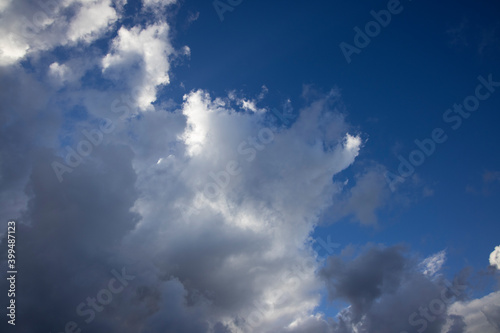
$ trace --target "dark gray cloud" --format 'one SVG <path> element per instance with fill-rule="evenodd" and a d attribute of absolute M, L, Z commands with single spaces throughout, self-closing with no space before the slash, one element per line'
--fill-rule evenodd
<path fill-rule="evenodd" d="M 450 305 L 458 299 L 462 299 L 466 294 L 463 276 L 459 276 L 453 283 L 449 283 L 441 277 L 424 274 L 414 258 L 410 257 L 403 247 L 399 246 L 390 247 L 370 246 L 354 259 L 349 259 L 344 255 L 333 256 L 329 258 L 326 265 L 321 271 L 321 275 L 324 279 L 328 289 L 330 299 L 340 299 L 346 301 L 351 305 L 338 315 L 338 323 L 333 332 L 419 332 L 440 333 L 447 320 L 447 311 Z M 458 327 L 457 317 L 452 318 L 456 320 L 454 327 Z"/>
<path fill-rule="evenodd" d="M 35 153 L 33 167 L 26 191 L 30 198 L 27 211 L 18 221 L 17 257 L 22 274 L 18 274 L 18 314 L 20 318 L 28 316 L 31 320 L 19 320 L 17 326 L 22 330 L 36 332 L 53 330 L 64 327 L 65 323 L 76 316 L 76 306 L 88 297 L 96 294 L 113 276 L 110 272 L 114 269 L 120 271 L 124 264 L 112 260 L 113 255 L 119 248 L 122 237 L 134 227 L 138 221 L 138 215 L 129 211 L 138 193 L 134 190 L 135 175 L 129 163 L 133 155 L 127 147 L 103 147 L 94 154 L 99 160 L 99 164 L 87 163 L 69 174 L 64 182 L 59 182 L 55 176 L 50 163 L 55 158 L 49 150 L 43 149 Z M 7 287 L 2 279 L 2 287 Z"/>
<path fill-rule="evenodd" d="M 466 328 L 466 324 L 463 317 L 461 316 L 454 315 L 450 315 L 450 319 L 452 323 L 447 333 L 464 333 Z"/>
<path fill-rule="evenodd" d="M 327 266 L 322 272 L 323 276 L 331 283 L 328 284 L 329 294 L 331 299 L 341 298 L 347 300 L 352 306 L 353 321 L 358 321 L 372 306 L 373 302 L 377 299 L 384 293 L 391 292 L 398 288 L 401 281 L 401 276 L 404 269 L 405 261 L 398 248 L 380 249 L 375 248 L 363 255 L 350 262 L 346 263 L 339 257 L 330 257 Z"/>

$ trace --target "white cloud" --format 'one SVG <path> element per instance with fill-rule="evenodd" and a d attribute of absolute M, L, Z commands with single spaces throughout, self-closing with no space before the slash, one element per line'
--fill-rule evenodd
<path fill-rule="evenodd" d="M 156 99 L 157 86 L 170 83 L 168 72 L 170 68 L 169 57 L 175 52 L 168 39 L 169 25 L 161 22 L 150 25 L 143 29 L 137 26 L 129 29 L 123 27 L 118 31 L 118 35 L 113 41 L 111 51 L 102 59 L 102 67 L 104 74 L 118 82 L 124 82 L 136 97 L 136 105 L 143 110 L 152 110 L 152 104 Z"/>
<path fill-rule="evenodd" d="M 500 269 L 500 246 L 496 246 L 495 249 L 490 255 L 489 259 L 490 265 L 495 267 L 498 269 Z"/>
<path fill-rule="evenodd" d="M 178 276 L 180 282 L 189 280 L 194 289 L 214 291 L 213 304 L 233 304 L 224 311 L 228 327 L 236 327 L 235 316 L 246 319 L 248 323 L 239 329 L 243 332 L 262 331 L 277 331 L 298 319 L 307 319 L 318 304 L 320 283 L 315 275 L 316 262 L 304 246 L 317 219 L 318 212 L 329 204 L 336 188 L 331 179 L 333 175 L 349 166 L 358 154 L 361 142 L 358 138 L 344 133 L 344 138 L 336 137 L 337 145 L 326 151 L 323 147 L 332 145 L 315 126 L 308 127 L 312 116 L 319 122 L 324 112 L 319 105 L 312 105 L 302 110 L 297 122 L 287 129 L 268 128 L 273 130 L 274 139 L 265 145 L 257 139 L 266 115 L 250 112 L 236 112 L 217 99 L 212 99 L 205 91 L 195 91 L 185 96 L 182 112 L 187 118 L 187 127 L 177 136 L 185 145 L 185 149 L 160 155 L 158 151 L 142 155 L 142 147 L 137 147 L 138 186 L 143 192 L 134 209 L 143 216 L 142 222 L 128 241 L 132 249 L 140 243 L 148 243 L 161 258 L 160 269 Z M 224 174 L 229 161 L 237 161 L 242 173 L 230 177 L 218 196 L 213 198 L 204 194 L 205 185 L 216 182 L 210 175 Z M 166 130 L 159 125 L 158 132 L 147 131 L 154 138 Z M 200 275 L 190 271 L 190 265 L 206 272 Z M 204 261 L 216 264 L 205 269 Z M 241 143 L 245 154 L 237 152 Z M 181 246 L 179 235 L 186 235 Z M 218 253 L 217 247 L 223 247 L 225 251 Z M 242 284 L 248 289 L 240 290 Z M 157 230 L 152 235 L 148 230 Z M 142 254 L 149 258 L 153 254 Z M 252 136 L 257 140 L 253 145 Z"/>
<path fill-rule="evenodd" d="M 0 13 L 4 11 L 10 4 L 12 0 L 4 0 L 0 1 Z"/>
<path fill-rule="evenodd" d="M 82 2 L 82 5 L 78 12 L 70 23 L 67 35 L 70 42 L 76 42 L 82 40 L 89 44 L 103 34 L 103 32 L 107 31 L 110 25 L 116 21 L 118 17 L 116 12 L 112 5 L 111 0 L 94 0 L 92 1 L 88 1 Z"/>
<path fill-rule="evenodd" d="M 200 154 L 206 142 L 210 125 L 210 113 L 218 111 L 213 109 L 217 107 L 213 105 L 211 109 L 209 108 L 211 103 L 209 95 L 200 91 L 198 91 L 184 97 L 185 103 L 183 113 L 187 119 L 187 126 L 185 131 L 181 136 L 187 147 L 188 154 L 192 156 Z"/>
<path fill-rule="evenodd" d="M 243 100 L 242 103 L 242 107 L 244 110 L 248 110 L 253 112 L 257 112 L 257 108 L 254 102 L 255 101 L 247 100 Z"/>
<path fill-rule="evenodd" d="M 49 75 L 51 75 L 56 81 L 58 85 L 60 85 L 67 81 L 72 75 L 71 69 L 67 66 L 68 65 L 62 64 L 62 65 L 56 62 L 53 62 L 49 67 Z"/>
<path fill-rule="evenodd" d="M 475 333 L 479 332 L 484 333 L 498 333 L 500 329 L 500 292 L 496 291 L 482 298 L 464 302 L 456 302 L 449 308 L 449 313 L 452 314 L 463 316 L 464 320 L 467 325 L 467 327 L 464 333 Z"/>
<path fill-rule="evenodd" d="M 421 266 L 423 273 L 428 276 L 433 276 L 441 269 L 444 264 L 446 260 L 446 250 L 443 250 L 430 256 L 422 261 Z"/>
<path fill-rule="evenodd" d="M 91 43 L 107 32 L 118 18 L 118 14 L 113 7 L 111 0 L 54 0 L 40 1 L 18 0 L 3 8 L 0 24 L 0 65 L 11 65 L 17 62 L 29 54 L 50 50 L 58 46 L 73 45 L 80 42 Z"/>
<path fill-rule="evenodd" d="M 143 3 L 145 7 L 150 7 L 167 6 L 171 4 L 176 3 L 176 0 L 143 0 Z"/>
<path fill-rule="evenodd" d="M 29 49 L 29 45 L 25 43 L 11 33 L 6 32 L 0 36 L 0 48 L 1 46 L 0 55 L 0 65 L 10 65 L 16 62 L 23 57 Z"/>

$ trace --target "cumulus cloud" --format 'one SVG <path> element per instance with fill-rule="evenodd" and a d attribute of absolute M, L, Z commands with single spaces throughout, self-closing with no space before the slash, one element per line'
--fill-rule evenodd
<path fill-rule="evenodd" d="M 17 219 L 20 240 L 16 248 L 23 261 L 23 273 L 18 275 L 17 314 L 19 331 L 36 332 L 64 331 L 69 322 L 82 330 L 100 332 L 208 332 L 212 333 L 283 332 L 390 332 L 424 325 L 420 312 L 413 327 L 407 319 L 424 304 L 431 306 L 434 298 L 461 299 L 460 278 L 448 290 L 441 276 L 432 278 L 400 247 L 370 247 L 356 257 L 332 256 L 322 267 L 308 241 L 321 215 L 343 199 L 346 204 L 345 214 L 356 215 L 365 225 L 376 222 L 375 213 L 385 199 L 378 167 L 359 174 L 356 185 L 342 195 L 343 183 L 335 177 L 355 163 L 363 146 L 361 137 L 346 121 L 338 89 L 322 94 L 306 89 L 304 103 L 286 123 L 264 101 L 266 86 L 256 99 L 246 96 L 215 96 L 202 88 L 187 92 L 179 104 L 171 103 L 167 111 L 156 99 L 161 86 L 170 84 L 173 57 L 189 54 L 189 49 L 176 50 L 172 47 L 169 24 L 156 16 L 137 25 L 120 26 L 125 1 L 46 1 L 47 8 L 28 1 L 2 2 L 0 30 L 1 61 L 0 76 L 2 105 L 0 143 L 1 219 Z M 448 323 L 454 332 L 475 324 L 467 311 L 458 308 L 453 317 L 442 313 L 426 323 L 429 332 L 436 332 Z M 341 299 L 351 304 L 334 319 L 316 312 L 326 283 L 331 300 Z M 56 54 L 45 63 L 36 56 L 62 45 L 70 59 L 59 59 Z M 424 261 L 427 271 L 437 273 L 445 257 L 438 254 Z M 158 13 L 174 1 L 144 1 L 143 8 Z M 480 308 L 487 323 L 496 323 L 496 308 Z M 92 43 L 113 31 L 104 51 Z M 54 161 L 69 168 L 60 180 L 54 171 Z M 23 26 L 23 16 L 36 18 L 34 25 Z M 101 131 L 104 117 L 113 125 L 109 131 Z M 23 58 L 38 70 L 34 72 L 23 67 Z M 0 289 L 7 290 L 7 280 L 1 280 Z M 5 256 L 0 263 L 5 272 L 7 262 Z M 4 246 L 7 238 L 2 234 L 0 245 Z M 488 307 L 496 302 L 481 302 Z"/>
<path fill-rule="evenodd" d="M 467 326 L 462 316 L 454 315 L 450 315 L 449 318 L 450 326 L 448 330 L 445 332 L 450 333 L 465 333 L 465 330 Z"/>
<path fill-rule="evenodd" d="M 169 77 L 168 72 L 170 67 L 169 58 L 174 51 L 168 40 L 168 34 L 169 28 L 166 22 L 149 25 L 146 29 L 136 26 L 129 29 L 121 27 L 116 38 L 113 40 L 111 51 L 103 58 L 102 65 L 103 73 L 117 82 L 125 82 L 129 90 L 134 92 L 137 107 L 144 110 L 152 109 L 151 103 L 156 100 L 156 88 L 159 85 L 169 84 Z"/>
<path fill-rule="evenodd" d="M 320 301 L 321 282 L 315 274 L 318 264 L 311 249 L 305 245 L 321 211 L 330 205 L 338 186 L 331 181 L 332 176 L 350 166 L 360 152 L 361 139 L 345 131 L 333 137 L 327 128 L 347 128 L 335 107 L 337 97 L 328 94 L 303 107 L 294 123 L 285 129 L 271 111 L 256 113 L 243 107 L 242 103 L 225 98 L 214 98 L 200 89 L 186 95 L 182 106 L 173 112 L 158 110 L 129 120 L 126 132 L 117 121 L 116 129 L 94 147 L 92 153 L 59 182 L 50 164 L 55 160 L 65 164 L 64 155 L 60 158 L 57 136 L 52 136 L 30 154 L 30 159 L 13 161 L 11 170 L 19 173 L 19 188 L 25 196 L 24 204 L 12 209 L 10 218 L 17 218 L 26 241 L 19 248 L 20 253 L 36 253 L 26 264 L 25 277 L 18 280 L 19 290 L 19 315 L 37 313 L 30 321 L 19 322 L 20 329 L 29 331 L 62 329 L 70 321 L 75 321 L 82 329 L 133 332 L 143 329 L 152 332 L 169 329 L 179 332 L 274 332 L 284 329 L 297 330 L 322 318 L 311 314 Z M 96 316 L 82 316 L 76 310 L 93 311 L 88 299 L 96 296 L 122 268 L 135 279 L 101 311 L 94 310 Z M 95 104 L 87 104 L 89 110 L 100 110 L 107 102 L 96 92 L 80 90 L 80 95 Z M 39 102 L 26 109 L 33 121 L 47 108 Z M 78 126 L 93 131 L 92 120 L 108 111 L 95 111 Z M 69 69 L 59 63 L 49 68 L 52 74 L 62 79 Z M 9 131 L 26 132 L 27 123 L 7 121 Z M 3 107 L 25 103 L 26 99 L 9 97 Z M 42 88 L 25 73 L 22 85 Z M 73 138 L 75 144 L 89 138 L 77 133 Z M 37 129 L 46 128 L 46 123 L 35 123 Z M 138 135 L 147 141 L 131 140 Z M 55 122 L 51 130 L 57 129 L 61 122 Z M 6 195 L 14 193 L 12 184 Z"/>
<path fill-rule="evenodd" d="M 81 2 L 81 6 L 69 25 L 67 35 L 69 41 L 74 42 L 81 40 L 87 43 L 89 43 L 95 40 L 107 30 L 109 26 L 117 20 L 117 14 L 114 8 L 113 8 L 111 0 L 104 0 L 98 1 Z"/>
<path fill-rule="evenodd" d="M 452 305 L 449 312 L 454 315 L 458 315 L 464 318 L 464 322 L 467 326 L 467 329 L 462 332 L 469 333 L 481 332 L 484 333 L 495 333 L 500 331 L 500 292 L 497 291 L 481 298 L 468 301 L 457 302 Z"/>
<path fill-rule="evenodd" d="M 29 177 L 29 172 L 34 156 L 33 142 L 38 142 L 41 146 L 50 145 L 57 137 L 57 131 L 61 122 L 61 116 L 54 112 L 60 108 L 50 102 L 50 96 L 53 91 L 47 88 L 43 83 L 38 81 L 31 75 L 18 68 L 0 68 L 0 83 L 4 88 L 0 90 L 0 97 L 3 102 L 0 114 L 0 119 L 4 126 L 0 132 L 0 182 L 1 186 L 0 217 L 5 220 L 19 217 L 22 211 L 27 208 L 29 197 L 25 190 Z M 40 117 L 41 113 L 45 117 Z"/>
<path fill-rule="evenodd" d="M 182 112 L 187 117 L 187 127 L 178 136 L 185 144 L 179 152 L 142 158 L 154 161 L 156 168 L 146 167 L 139 177 L 138 183 L 145 193 L 136 203 L 134 209 L 143 217 L 140 228 L 128 240 L 132 249 L 139 243 L 159 244 L 156 253 L 158 267 L 165 280 L 174 275 L 193 292 L 198 289 L 197 296 L 212 304 L 212 311 L 225 312 L 226 319 L 221 321 L 234 331 L 271 331 L 293 322 L 300 316 L 307 316 L 317 304 L 319 295 L 313 292 L 320 285 L 314 274 L 316 262 L 304 248 L 304 244 L 317 218 L 317 212 L 328 205 L 336 188 L 331 181 L 331 175 L 349 166 L 357 155 L 359 140 L 346 134 L 344 140 L 337 138 L 338 144 L 330 149 L 298 139 L 298 131 L 325 143 L 322 133 L 313 126 L 306 125 L 310 118 L 301 117 L 288 129 L 278 128 L 273 125 L 263 126 L 268 115 L 249 112 L 236 112 L 219 99 L 213 99 L 204 91 L 195 91 L 186 96 Z M 302 110 L 302 114 L 315 115 L 317 120 L 326 112 L 333 112 L 321 108 L 327 98 L 323 101 Z M 151 240 L 150 230 L 156 230 L 163 237 Z M 294 137 L 295 145 L 287 144 Z M 177 187 L 160 185 L 174 183 Z M 187 235 L 182 240 L 176 235 Z"/>
<path fill-rule="evenodd" d="M 347 301 L 350 305 L 342 311 L 331 326 L 334 332 L 408 332 L 415 331 L 442 333 L 449 319 L 456 331 L 461 326 L 460 318 L 448 316 L 448 311 L 455 302 L 462 299 L 466 296 L 466 287 L 464 275 L 459 275 L 452 283 L 441 277 L 433 278 L 428 274 L 424 274 L 420 268 L 421 264 L 413 258 L 400 246 L 391 247 L 369 246 L 353 259 L 348 258 L 346 253 L 329 258 L 325 267 L 320 271 L 328 288 L 330 299 Z"/>
<path fill-rule="evenodd" d="M 490 265 L 495 267 L 498 269 L 500 269 L 500 246 L 496 246 L 494 250 L 490 255 L 489 257 L 489 261 Z"/>
<path fill-rule="evenodd" d="M 58 46 L 75 45 L 80 42 L 87 44 L 94 42 L 112 28 L 119 15 L 116 10 L 114 4 L 111 0 L 95 0 L 91 1 L 73 0 L 64 1 L 54 0 L 40 1 L 36 2 L 25 0 L 6 3 L 0 14 L 2 18 L 0 25 L 0 65 L 13 65 L 28 55 L 53 49 Z"/>
<path fill-rule="evenodd" d="M 49 67 L 49 74 L 54 80 L 56 84 L 56 85 L 60 86 L 69 80 L 71 80 L 72 74 L 72 70 L 65 64 L 60 64 L 56 62 L 53 62 Z"/>

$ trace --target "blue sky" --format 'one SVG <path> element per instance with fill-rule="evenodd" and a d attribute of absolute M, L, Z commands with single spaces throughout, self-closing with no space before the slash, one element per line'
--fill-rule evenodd
<path fill-rule="evenodd" d="M 354 3 L 322 1 L 309 6 L 305 4 L 244 2 L 224 14 L 223 23 L 207 15 L 201 17 L 184 33 L 193 54 L 187 68 L 180 71 L 178 78 L 188 87 L 206 86 L 218 95 L 234 88 L 256 93 L 263 84 L 278 98 L 300 96 L 303 84 L 314 84 L 318 89 L 339 88 L 348 114 L 348 118 L 368 139 L 358 160 L 379 162 L 394 173 L 399 163 L 395 152 L 407 156 L 415 147 L 413 140 L 428 138 L 435 127 L 444 127 L 443 112 L 475 91 L 478 75 L 496 74 L 498 70 L 499 38 L 498 4 L 489 1 L 483 4 L 447 2 L 439 6 L 419 1 L 401 3 L 403 11 L 392 19 L 359 55 L 352 55 L 352 62 L 348 65 L 338 45 L 344 41 L 353 45 L 354 26 L 362 27 L 371 20 L 370 10 L 380 11 L 387 8 L 387 3 Z M 347 220 L 318 230 L 318 234 L 330 234 L 347 243 L 372 241 L 393 244 L 403 241 L 429 254 L 448 247 L 454 271 L 467 264 L 480 269 L 497 241 L 494 230 L 498 230 L 498 183 L 493 185 L 487 196 L 466 191 L 473 186 L 479 191 L 484 173 L 498 169 L 499 159 L 497 150 L 500 95 L 494 94 L 457 131 L 447 130 L 450 139 L 436 148 L 436 152 L 418 169 L 417 174 L 433 193 L 430 197 L 418 198 L 408 206 L 379 213 L 379 220 L 385 221 L 376 229 L 349 225 Z M 186 4 L 186 12 L 210 11 L 210 2 Z M 470 228 L 471 224 L 482 227 Z"/>
<path fill-rule="evenodd" d="M 413 140 L 427 138 L 435 127 L 445 127 L 441 116 L 450 107 L 472 93 L 478 83 L 477 76 L 495 74 L 498 70 L 499 41 L 494 32 L 499 28 L 497 3 L 489 2 L 480 5 L 450 2 L 437 6 L 418 1 L 402 3 L 404 10 L 393 17 L 391 23 L 381 31 L 359 55 L 354 54 L 351 64 L 347 65 L 338 45 L 342 40 L 352 44 L 354 26 L 362 26 L 373 18 L 368 13 L 384 9 L 387 3 L 335 4 L 324 1 L 313 5 L 273 3 L 243 2 L 232 12 L 225 12 L 223 23 L 211 17 L 200 17 L 185 34 L 193 54 L 185 78 L 186 87 L 203 85 L 220 94 L 235 87 L 254 92 L 263 84 L 285 96 L 299 96 L 303 84 L 312 84 L 320 89 L 335 86 L 340 88 L 349 119 L 368 139 L 359 159 L 381 162 L 390 170 L 396 170 L 399 162 L 394 151 L 406 156 L 415 148 Z M 324 232 L 340 233 L 351 242 L 359 238 L 393 244 L 402 240 L 431 252 L 445 246 L 469 253 L 466 257 L 457 253 L 457 257 L 479 266 L 498 240 L 494 232 L 498 214 L 498 188 L 483 196 L 467 192 L 468 187 L 480 187 L 484 172 L 495 170 L 499 163 L 496 151 L 499 96 L 495 94 L 480 106 L 479 110 L 456 131 L 448 130 L 450 140 L 438 146 L 436 152 L 417 170 L 418 174 L 435 194 L 412 204 L 395 217 L 394 210 L 380 215 L 380 219 L 392 221 L 375 232 L 362 228 L 354 230 L 348 226 L 336 224 Z M 193 11 L 200 11 L 210 4 L 185 5 Z M 467 229 L 472 223 L 481 223 L 482 228 Z M 489 38 L 491 42 L 482 48 L 482 43 Z"/>
<path fill-rule="evenodd" d="M 1 220 L 17 222 L 19 262 L 16 328 L 32 332 L 59 332 L 68 325 L 84 331 L 135 332 L 305 332 L 500 333 L 500 243 L 499 239 L 500 159 L 498 152 L 500 113 L 500 6 L 496 1 L 428 2 L 417 0 L 366 2 L 299 1 L 49 0 L 40 2 L 4 0 L 0 4 L 0 84 L 2 101 L 0 142 Z M 450 282 L 465 289 L 450 301 L 442 301 Z M 422 315 L 421 306 L 444 304 L 432 320 Z M 0 229 L 2 249 L 7 247 L 7 232 Z M 116 281 L 124 283 L 119 292 L 113 286 Z M 11 323 L 2 323 L 8 330 L 17 331 Z M 6 272 L 7 255 L 0 261 Z M 134 279 L 123 279 L 125 269 Z M 95 295 L 97 308 L 88 302 Z"/>

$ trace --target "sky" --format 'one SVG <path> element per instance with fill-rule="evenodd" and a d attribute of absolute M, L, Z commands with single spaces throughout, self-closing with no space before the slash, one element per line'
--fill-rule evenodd
<path fill-rule="evenodd" d="M 422 0 L 359 1 L 137 0 L 0 0 L 0 227 L 2 332 L 245 333 L 500 333 L 500 156 L 498 152 L 500 113 L 500 3 L 492 0 L 430 3 Z"/>

